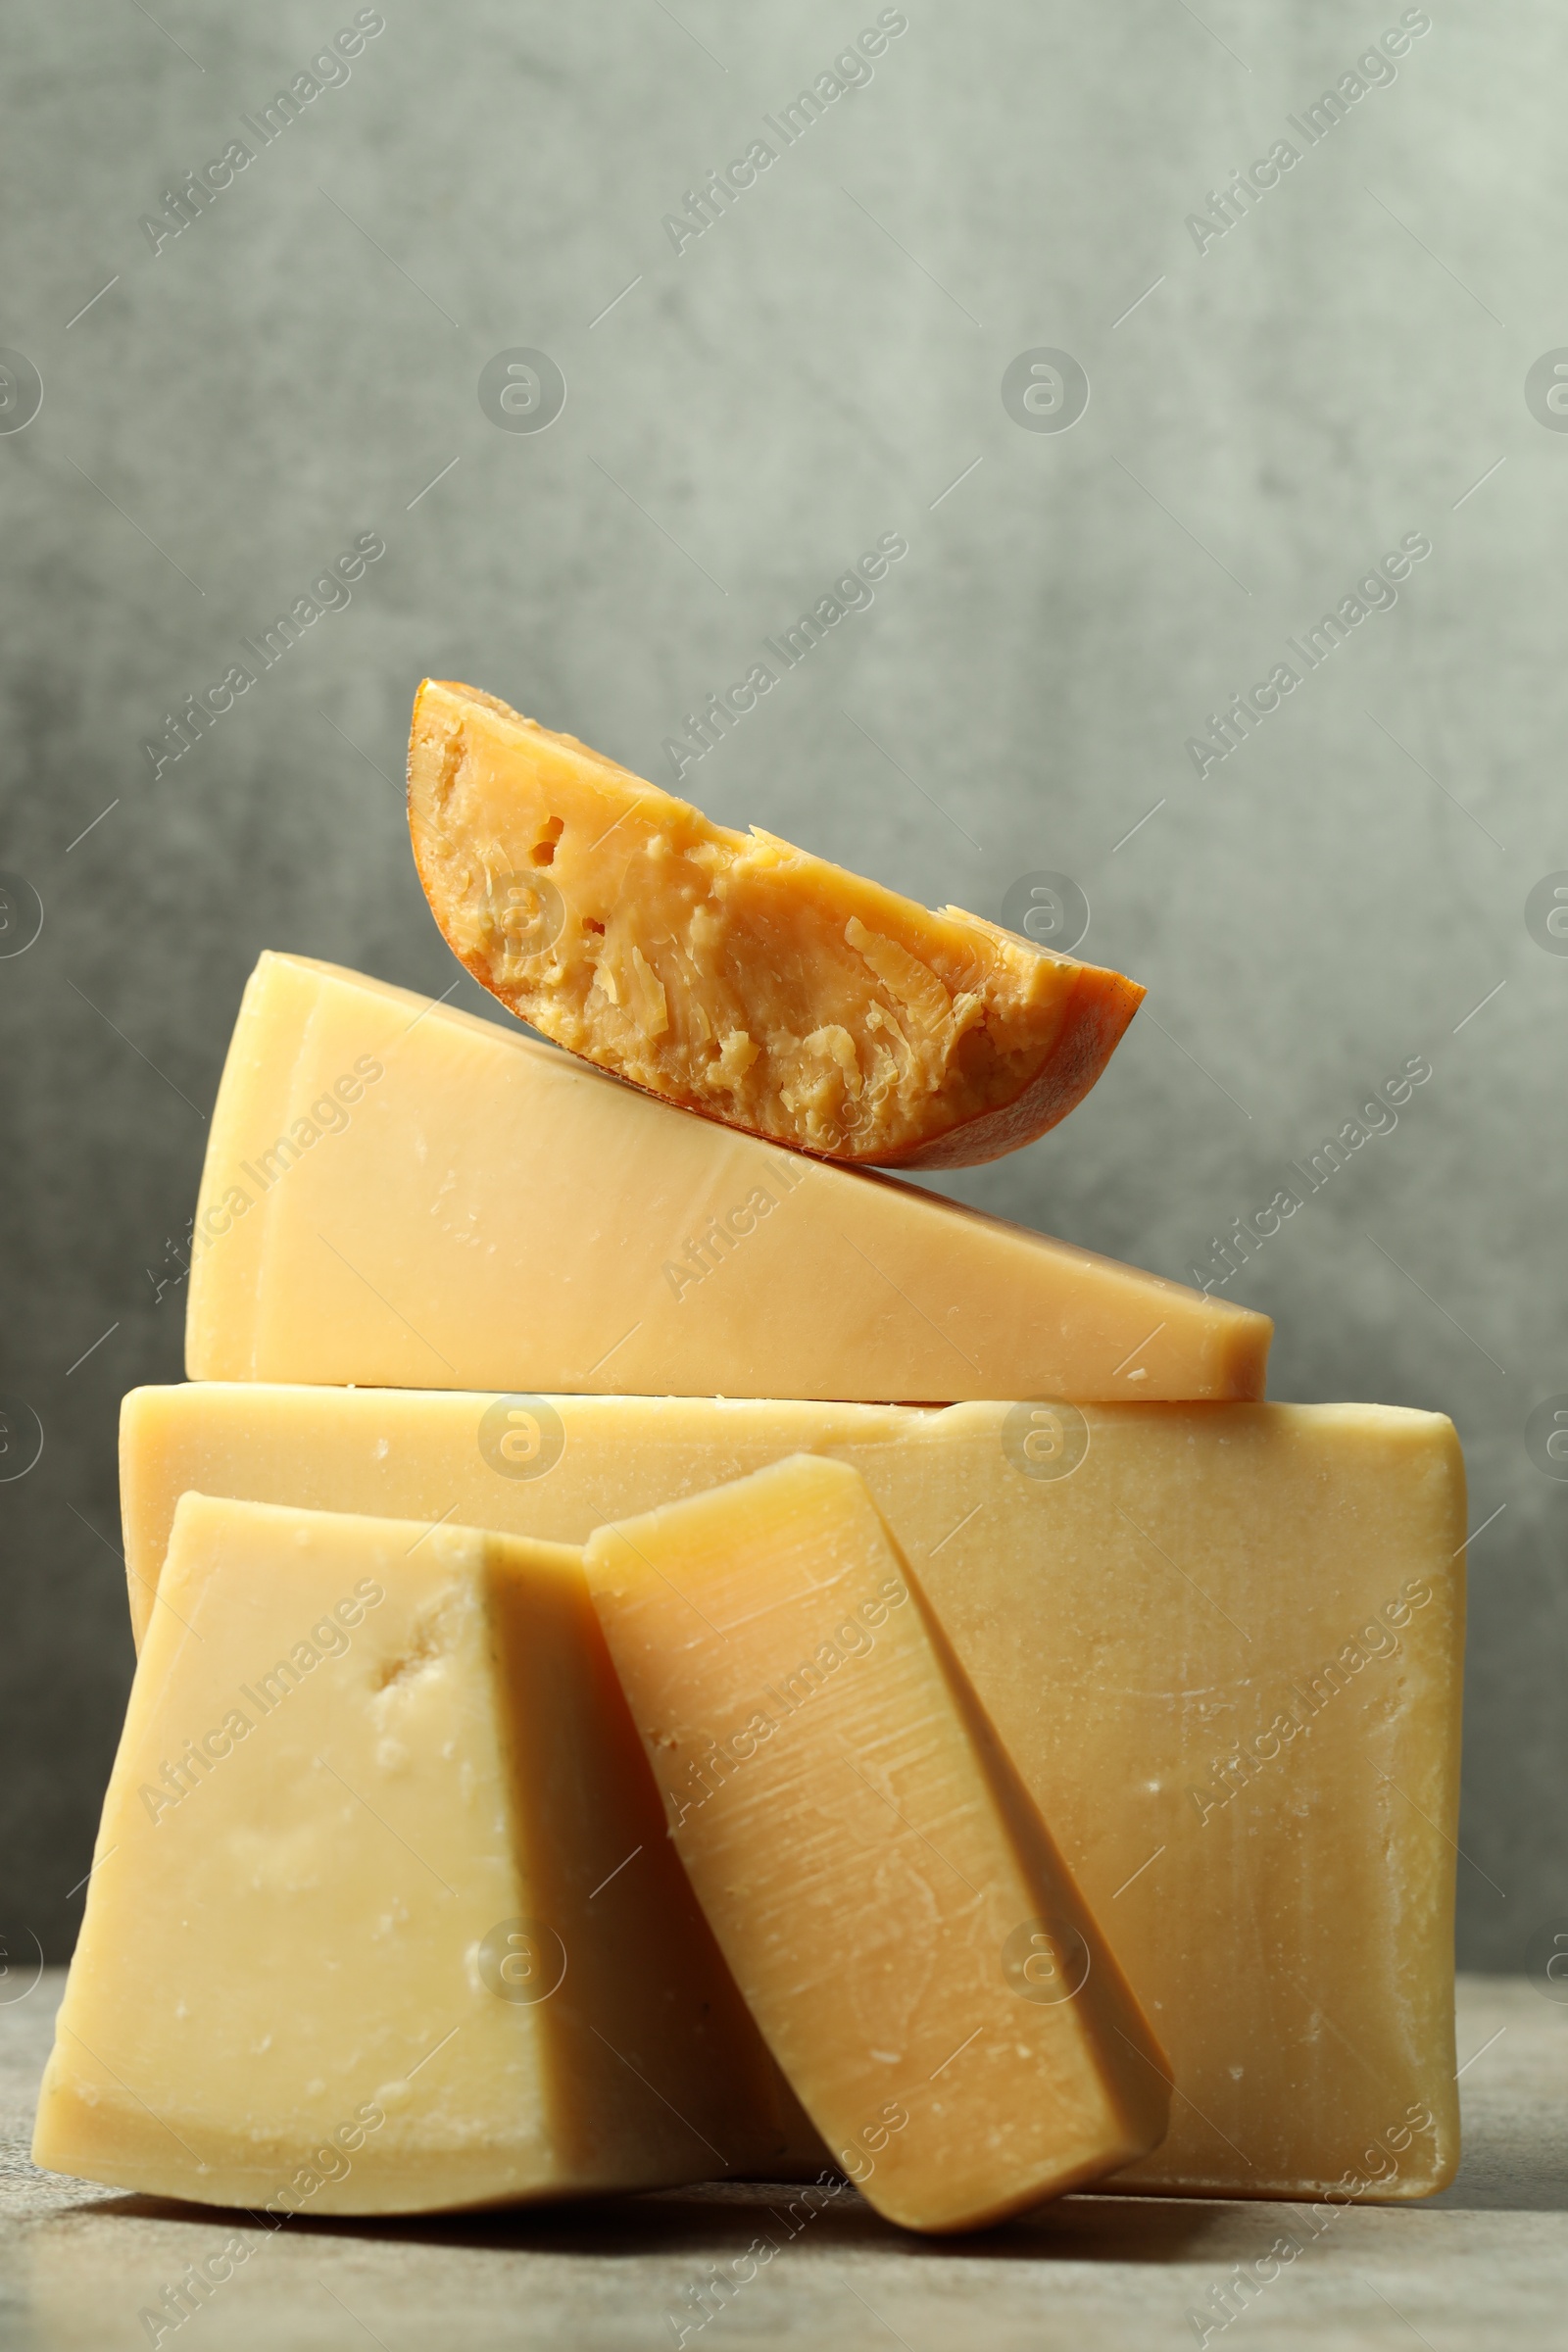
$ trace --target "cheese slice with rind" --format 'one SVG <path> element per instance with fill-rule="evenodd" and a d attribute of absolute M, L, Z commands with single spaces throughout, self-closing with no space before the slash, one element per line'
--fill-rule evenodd
<path fill-rule="evenodd" d="M 934 2231 L 981 2227 L 1122 2168 L 1164 2136 L 1170 2103 L 1165 2058 L 864 1483 L 850 1465 L 803 1453 L 739 1481 L 598 1530 L 584 1549 L 585 1572 L 627 1699 L 669 1810 L 673 1841 L 753 2015 L 833 2154 L 879 2212 L 906 2227 Z"/>
<path fill-rule="evenodd" d="M 594 751 L 460 683 L 425 680 L 416 701 L 409 751 L 409 813 L 416 862 L 435 918 L 456 956 L 510 1009 L 559 1045 L 665 1100 L 785 1145 L 850 1163 L 944 1168 L 994 1159 L 1047 1132 L 1072 1109 L 1098 1079 L 1145 993 L 1122 974 L 1052 953 L 960 908 L 929 909 L 759 829 L 740 834 Z"/>

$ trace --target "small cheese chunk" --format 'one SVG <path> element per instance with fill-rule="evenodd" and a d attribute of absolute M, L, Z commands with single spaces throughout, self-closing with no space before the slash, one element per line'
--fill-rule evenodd
<path fill-rule="evenodd" d="M 518 1033 L 330 966 L 269 954 L 247 987 L 215 1111 L 193 1241 L 186 1357 L 191 1377 L 513 1389 L 910 1399 L 1027 1394 L 1088 1397 L 1224 1397 L 1261 1394 L 1271 1325 L 1265 1317 L 956 1205 L 891 1178 L 827 1165 L 669 1107 Z"/>
<path fill-rule="evenodd" d="M 1122 974 L 1054 954 L 962 909 L 930 910 L 758 829 L 739 834 L 600 755 L 464 685 L 426 679 L 416 700 L 409 753 L 409 813 L 416 860 L 437 923 L 466 967 L 509 1008 L 559 1044 L 658 1096 L 779 1142 L 847 1162 L 952 1167 L 995 1158 L 1044 1133 L 1069 1112 L 1100 1076 L 1145 992 Z"/>
<path fill-rule="evenodd" d="M 1364 1404 L 1053 1407 L 970 1402 L 940 1411 L 790 1401 L 425 1394 L 207 1384 L 133 1391 L 122 1411 L 122 1488 L 132 1619 L 146 1626 L 176 1497 L 184 1487 L 433 1519 L 443 1513 L 564 1543 L 806 1449 L 852 1463 L 868 1485 L 1168 2051 L 1178 2090 L 1166 2140 L 1110 2185 L 1217 2195 L 1421 2197 L 1446 2184 L 1458 2157 L 1452 1954 L 1464 1611 L 1465 1482 L 1455 1431 L 1443 1415 Z"/>
<path fill-rule="evenodd" d="M 801 1454 L 739 1482 L 597 1532 L 583 1553 L 589 1584 L 635 1721 L 669 1808 L 674 1842 L 733 1974 L 782 2069 L 839 2161 L 885 2217 L 922 2230 L 977 2228 L 1120 2168 L 1162 2137 L 1169 2108 L 1164 2062 L 1117 1967 L 858 1474 L 844 1464 Z"/>
<path fill-rule="evenodd" d="M 792 2165 L 788 2101 L 664 1839 L 658 1799 L 607 1657 L 574 1549 L 445 1526 L 332 1515 L 185 1494 L 175 1515 L 157 1619 L 141 1658 L 106 1804 L 84 1917 L 39 2107 L 34 2155 L 45 2168 L 147 2192 L 284 2214 L 416 2212 L 673 2183 Z"/>

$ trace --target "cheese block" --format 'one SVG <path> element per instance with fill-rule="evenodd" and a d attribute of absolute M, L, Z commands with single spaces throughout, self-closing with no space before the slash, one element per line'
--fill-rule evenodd
<path fill-rule="evenodd" d="M 203 1385 L 134 1391 L 122 1412 L 122 1486 L 133 1615 L 145 1625 L 175 1498 L 182 1488 L 487 1524 L 563 1542 L 805 1450 L 851 1462 L 867 1483 L 1169 2055 L 1177 2088 L 1167 2139 L 1116 2183 L 1214 2195 L 1422 2195 L 1446 2184 L 1458 2155 L 1452 2015 L 1452 1933 L 1463 1633 L 1464 1476 L 1453 1427 L 1444 1416 L 1365 1404 L 1081 1407 L 965 1403 L 946 1410 L 743 1400 L 479 1396 Z M 1393 2131 L 1406 2141 L 1388 2162 L 1368 2155 Z"/>
<path fill-rule="evenodd" d="M 1271 1324 L 1262 1316 L 956 1205 L 893 1179 L 829 1166 L 667 1106 L 522 1035 L 332 966 L 267 954 L 247 988 L 217 1102 L 193 1234 L 186 1361 L 191 1377 L 402 1386 L 944 1399 L 985 1395 L 1217 1397 L 1260 1395 Z"/>
<path fill-rule="evenodd" d="M 663 1836 L 660 1808 L 571 1548 L 429 1523 L 321 1513 L 185 1494 L 174 1516 L 160 1607 L 141 1657 L 107 1799 L 77 1944 L 39 2107 L 33 2156 L 44 2168 L 147 2192 L 285 2214 L 415 2212 L 647 2187 L 791 2166 L 791 2108 Z"/>
<path fill-rule="evenodd" d="M 559 1044 L 663 1099 L 788 1146 L 848 1162 L 935 1167 L 992 1160 L 1046 1132 L 1071 1110 L 1098 1079 L 1145 993 L 1123 975 L 1052 953 L 960 908 L 929 909 L 758 829 L 737 833 L 583 745 L 463 684 L 425 680 L 416 698 L 409 752 L 409 814 L 416 863 L 439 928 L 466 967 L 506 1006 Z"/>
<path fill-rule="evenodd" d="M 859 1475 L 846 1463 L 799 1454 L 740 1481 L 599 1530 L 583 1552 L 588 1582 L 624 1691 L 670 1814 L 672 1838 L 733 1975 L 779 2064 L 838 2160 L 883 2216 L 922 2231 L 979 2228 L 1118 2169 L 1163 2136 L 1170 2103 L 1162 2055 Z"/>

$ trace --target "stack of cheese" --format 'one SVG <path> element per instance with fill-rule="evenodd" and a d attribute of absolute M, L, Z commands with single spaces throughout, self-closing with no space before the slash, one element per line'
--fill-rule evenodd
<path fill-rule="evenodd" d="M 220 1091 L 194 1233 L 186 1386 L 133 1392 L 122 1419 L 125 1553 L 139 1660 L 37 2127 L 40 2164 L 119 2185 L 270 2213 L 392 2213 L 837 2168 L 891 2219 L 921 2229 L 972 2228 L 1074 2185 L 1232 2196 L 1424 2196 L 1455 2167 L 1450 1926 L 1462 1630 L 1463 1468 L 1446 1419 L 1397 1408 L 1262 1403 L 1267 1320 L 870 1172 L 994 1157 L 1062 1117 L 1099 1075 L 1141 992 L 951 908 L 935 915 L 761 835 L 742 836 L 466 688 L 425 686 L 411 746 L 411 815 L 420 875 L 449 942 L 491 991 L 567 1052 L 333 966 L 269 954 L 248 986 Z"/>

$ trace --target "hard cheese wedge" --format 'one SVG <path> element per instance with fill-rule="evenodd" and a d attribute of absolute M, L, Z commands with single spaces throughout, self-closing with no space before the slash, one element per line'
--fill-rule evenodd
<path fill-rule="evenodd" d="M 921 2230 L 976 2228 L 1120 2168 L 1163 2136 L 1169 2106 L 1163 2057 L 860 1477 L 846 1464 L 801 1454 L 736 1483 L 598 1531 L 583 1553 L 587 1577 L 630 1708 L 670 1811 L 674 1842 L 733 1974 L 780 2065 L 837 2158 L 884 2216 Z"/>
<path fill-rule="evenodd" d="M 1254 1396 L 1262 1392 L 1268 1319 L 864 1172 L 833 1168 L 663 1105 L 520 1035 L 329 965 L 265 955 L 246 991 L 215 1111 L 193 1240 L 186 1361 L 192 1378 L 873 1398 L 1071 1394 L 1081 1397 Z"/>
<path fill-rule="evenodd" d="M 1452 2020 L 1452 1932 L 1463 1632 L 1464 1476 L 1453 1426 L 1441 1415 L 1364 1405 L 1132 1406 L 1071 1409 L 971 1402 L 941 1411 L 788 1402 L 476 1396 L 203 1385 L 135 1391 L 123 1407 L 121 1479 L 133 1615 L 146 1623 L 175 1498 L 183 1488 L 489 1524 L 565 1542 L 806 1449 L 853 1463 L 868 1484 L 1168 2052 L 1178 2089 L 1167 2139 L 1116 2184 L 1222 2195 L 1427 2194 L 1450 2178 L 1459 2148 Z"/>
<path fill-rule="evenodd" d="M 157 1617 L 141 1658 L 104 1814 L 85 1914 L 39 2107 L 34 2155 L 45 2168 L 150 2192 L 281 2213 L 406 2213 L 650 2185 L 791 2165 L 791 2107 L 669 1850 L 655 1791 L 600 1637 L 575 1550 L 453 1527 L 323 1514 L 186 1494 L 176 1511 Z"/>
<path fill-rule="evenodd" d="M 949 1167 L 993 1159 L 1046 1132 L 1075 1106 L 1101 1074 L 1145 992 L 1120 974 L 1052 953 L 952 906 L 938 913 L 757 830 L 741 835 L 582 745 L 462 684 L 425 680 L 416 700 L 409 752 L 409 812 L 416 862 L 442 934 L 469 971 L 514 1012 L 567 1049 L 664 1099 L 790 1146 L 850 1162 Z"/>

